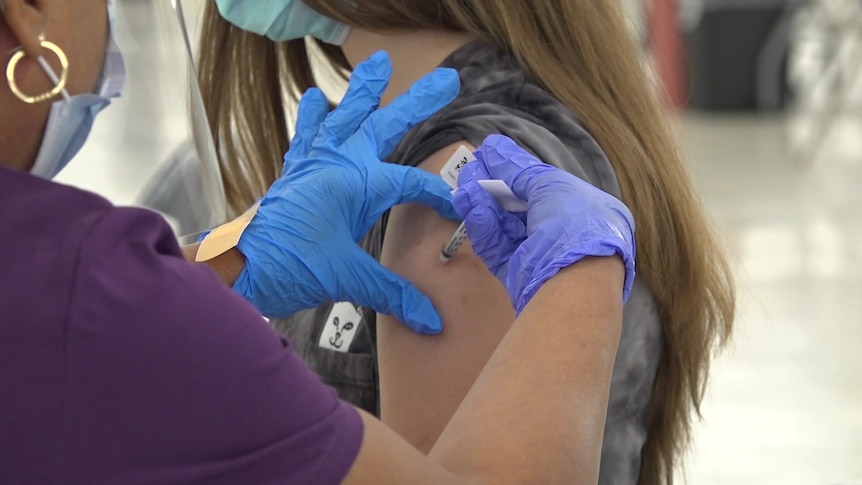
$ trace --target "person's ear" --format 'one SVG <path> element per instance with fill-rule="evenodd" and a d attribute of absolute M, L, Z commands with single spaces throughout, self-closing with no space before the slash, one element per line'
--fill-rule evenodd
<path fill-rule="evenodd" d="M 5 20 L 10 29 L 21 45 L 28 56 L 37 57 L 41 55 L 40 35 L 42 35 L 44 26 L 44 17 L 43 13 L 38 6 L 27 0 L 0 0 Z"/>

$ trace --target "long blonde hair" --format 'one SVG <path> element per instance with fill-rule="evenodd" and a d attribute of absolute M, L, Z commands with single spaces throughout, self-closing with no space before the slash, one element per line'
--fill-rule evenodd
<path fill-rule="evenodd" d="M 547 90 L 577 114 L 608 155 L 620 182 L 623 199 L 635 215 L 638 232 L 638 270 L 656 297 L 663 328 L 663 351 L 648 411 L 647 441 L 643 450 L 640 484 L 670 483 L 691 439 L 691 423 L 704 395 L 712 353 L 727 342 L 732 330 L 735 302 L 732 277 L 723 252 L 712 233 L 671 134 L 667 118 L 641 62 L 639 51 L 616 1 L 528 0 L 517 1 L 483 0 L 304 0 L 311 8 L 350 26 L 376 31 L 439 29 L 466 32 L 516 57 L 532 81 Z M 281 158 L 289 143 L 287 132 L 287 101 L 317 83 L 305 41 L 278 43 L 239 30 L 221 19 L 212 1 L 207 4 L 199 63 L 199 74 L 221 160 L 224 182 L 232 209 L 241 211 L 264 193 L 281 168 Z M 339 48 L 316 43 L 337 73 L 350 69 Z"/>

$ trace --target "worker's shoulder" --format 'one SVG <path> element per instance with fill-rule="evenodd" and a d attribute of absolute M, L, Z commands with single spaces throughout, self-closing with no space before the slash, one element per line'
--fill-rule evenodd
<path fill-rule="evenodd" d="M 50 236 L 56 241 L 65 233 L 80 225 L 93 220 L 112 208 L 112 204 L 98 195 L 72 187 L 48 181 L 26 173 L 0 167 L 0 203 L 3 209 L 0 213 L 0 223 L 7 227 L 16 229 L 22 241 L 29 236 Z"/>
<path fill-rule="evenodd" d="M 113 206 L 106 200 L 94 194 L 41 179 L 26 173 L 0 167 L 0 230 L 4 237 L 0 237 L 0 267 L 4 268 L 3 274 L 14 280 L 8 284 L 21 288 L 21 292 L 33 292 L 47 287 L 46 280 L 50 281 L 55 297 L 68 290 L 69 281 L 75 270 L 78 254 L 91 229 Z"/>

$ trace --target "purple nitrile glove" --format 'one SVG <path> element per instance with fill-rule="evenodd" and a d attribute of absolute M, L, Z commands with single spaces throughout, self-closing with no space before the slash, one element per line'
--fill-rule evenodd
<path fill-rule="evenodd" d="M 571 174 L 544 163 L 505 136 L 491 135 L 476 152 L 477 160 L 465 166 L 459 176 L 459 189 L 454 195 L 453 205 L 463 216 L 474 251 L 505 286 L 518 313 L 523 310 L 542 285 L 563 269 L 585 258 L 619 255 L 625 264 L 624 302 L 629 298 L 635 275 L 635 241 L 633 216 L 621 201 Z M 527 202 L 528 212 L 514 213 L 503 210 L 495 200 L 477 181 L 497 178 L 506 183 L 518 198 Z"/>

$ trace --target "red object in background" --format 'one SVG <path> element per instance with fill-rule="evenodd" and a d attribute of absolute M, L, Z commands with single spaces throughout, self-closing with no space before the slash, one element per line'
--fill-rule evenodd
<path fill-rule="evenodd" d="M 684 68 L 685 52 L 678 22 L 678 7 L 677 0 L 651 0 L 649 19 L 649 40 L 659 77 L 664 87 L 667 102 L 671 107 L 680 108 L 685 105 L 688 97 L 688 92 L 685 72 Z"/>

